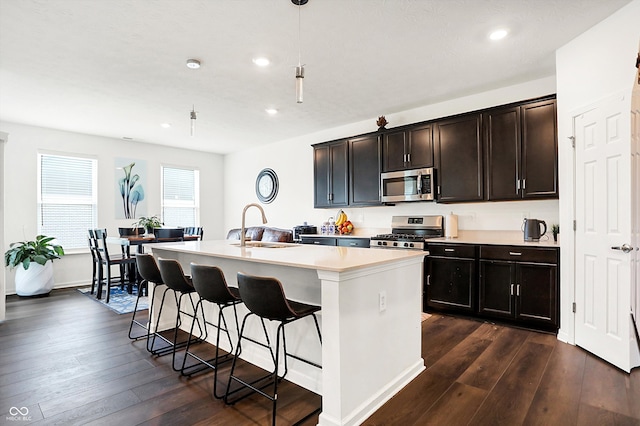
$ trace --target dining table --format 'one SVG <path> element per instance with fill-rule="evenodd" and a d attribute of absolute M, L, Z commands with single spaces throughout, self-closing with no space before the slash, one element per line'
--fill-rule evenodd
<path fill-rule="evenodd" d="M 157 243 L 165 241 L 158 241 L 154 234 L 146 234 L 142 235 L 134 235 L 114 237 L 107 237 L 106 240 L 107 244 L 120 245 L 123 256 L 130 257 L 131 255 L 131 246 L 136 247 L 136 252 L 141 254 L 144 253 L 144 245 Z M 127 287 L 128 294 L 132 294 L 132 283 L 140 284 L 141 278 L 137 272 L 136 264 L 134 262 L 128 269 L 127 274 L 129 278 L 129 284 Z M 183 240 L 186 241 L 196 241 L 200 239 L 199 235 L 184 235 Z"/>

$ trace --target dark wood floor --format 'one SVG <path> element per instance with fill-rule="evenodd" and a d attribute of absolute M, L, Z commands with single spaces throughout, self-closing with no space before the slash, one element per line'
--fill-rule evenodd
<path fill-rule="evenodd" d="M 268 425 L 270 404 L 264 398 L 250 397 L 231 407 L 211 397 L 213 374 L 207 373 L 187 380 L 171 370 L 169 357 L 150 357 L 141 341 L 132 342 L 126 337 L 130 316 L 116 314 L 73 290 L 56 290 L 47 298 L 22 299 L 12 296 L 7 299 L 7 320 L 0 325 L 0 424 L 93 425 Z M 366 421 L 365 425 L 640 425 L 640 369 L 628 375 L 580 349 L 557 341 L 555 336 L 447 316 L 436 315 L 423 322 L 423 356 L 429 368 Z M 289 424 L 319 404 L 319 397 L 290 383 L 284 383 L 279 394 L 278 424 Z M 28 407 L 30 422 L 10 420 L 10 407 Z M 225 382 L 226 369 L 220 369 L 220 384 Z M 317 424 L 317 414 L 304 424 Z"/>

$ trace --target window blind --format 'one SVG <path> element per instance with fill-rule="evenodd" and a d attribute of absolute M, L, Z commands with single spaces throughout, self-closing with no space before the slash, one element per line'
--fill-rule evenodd
<path fill-rule="evenodd" d="M 97 209 L 97 161 L 93 159 L 54 155 L 39 154 L 38 170 L 39 174 L 38 227 L 38 233 L 56 238 L 58 244 L 62 245 L 65 250 L 87 247 L 87 229 L 96 227 Z"/>
<path fill-rule="evenodd" d="M 198 197 L 199 189 L 199 174 L 198 170 L 170 167 L 163 167 L 162 172 L 163 185 L 162 206 L 163 211 L 162 214 L 163 221 L 166 226 L 179 226 L 186 227 L 197 226 L 199 203 Z"/>

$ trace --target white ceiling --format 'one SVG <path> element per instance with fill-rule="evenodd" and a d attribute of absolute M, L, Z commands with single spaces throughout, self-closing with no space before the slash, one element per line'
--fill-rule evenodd
<path fill-rule="evenodd" d="M 371 118 L 373 131 L 378 116 L 555 74 L 555 50 L 631 1 L 623 0 L 311 0 L 299 9 L 288 0 L 0 0 L 0 120 L 72 131 L 221 153 L 227 153 Z M 299 47 L 306 70 L 304 104 L 295 103 L 294 79 Z M 511 34 L 501 42 L 488 41 L 488 32 L 498 27 L 507 27 Z M 269 57 L 273 64 L 264 70 L 255 66 L 251 59 L 259 54 Z M 195 137 L 189 137 L 189 113 L 193 105 L 198 113 Z M 198 71 L 186 68 L 187 58 L 198 58 L 203 65 Z M 266 106 L 280 110 L 276 117 L 265 114 Z M 301 44 L 298 37 L 298 16 L 300 12 Z M 160 128 L 160 123 L 172 123 L 169 129 Z"/>

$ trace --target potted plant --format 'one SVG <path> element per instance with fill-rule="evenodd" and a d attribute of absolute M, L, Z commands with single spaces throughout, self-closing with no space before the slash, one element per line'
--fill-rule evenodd
<path fill-rule="evenodd" d="M 162 227 L 162 223 L 157 215 L 147 217 L 140 217 L 138 221 L 133 224 L 133 226 L 139 226 L 145 228 L 149 234 L 153 233 L 153 229 L 156 228 Z"/>
<path fill-rule="evenodd" d="M 554 242 L 557 242 L 557 236 L 559 232 L 559 225 L 557 224 L 553 224 L 551 229 L 552 231 Z"/>
<path fill-rule="evenodd" d="M 20 296 L 28 296 L 47 295 L 53 287 L 53 270 L 52 261 L 59 258 L 65 254 L 62 246 L 50 243 L 56 238 L 42 235 L 37 235 L 35 241 L 30 241 L 16 242 L 11 244 L 9 249 L 5 253 L 5 265 L 11 268 L 17 268 L 15 277 L 16 293 Z"/>

